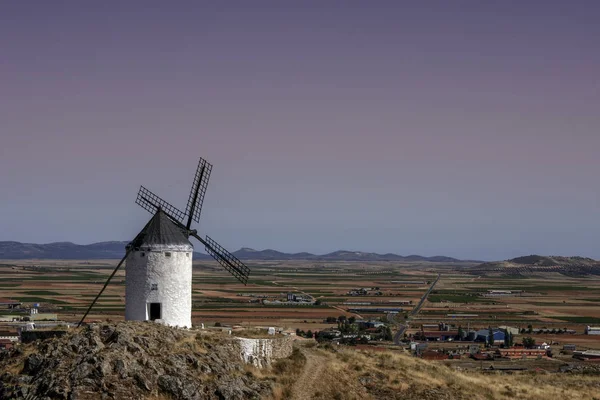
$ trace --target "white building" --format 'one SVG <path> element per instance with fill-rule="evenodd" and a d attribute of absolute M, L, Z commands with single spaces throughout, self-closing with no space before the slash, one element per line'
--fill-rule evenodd
<path fill-rule="evenodd" d="M 585 334 L 590 335 L 600 335 L 600 327 L 595 327 L 587 326 L 584 331 Z"/>
<path fill-rule="evenodd" d="M 193 247 L 185 235 L 167 216 L 163 211 L 159 210 L 132 242 L 126 247 L 131 251 L 126 260 L 126 303 L 125 316 L 126 320 L 144 321 L 148 320 L 161 322 L 171 326 L 191 327 L 192 295 L 192 263 Z"/>

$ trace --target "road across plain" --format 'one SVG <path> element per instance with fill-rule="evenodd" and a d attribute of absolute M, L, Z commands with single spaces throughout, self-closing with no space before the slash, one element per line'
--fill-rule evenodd
<path fill-rule="evenodd" d="M 414 307 L 406 321 L 403 323 L 398 322 L 398 329 L 394 337 L 394 344 L 399 345 L 405 331 L 409 328 L 410 324 L 410 319 L 418 314 L 425 301 L 439 280 L 441 275 L 439 273 L 436 279 L 424 294 L 417 305 Z"/>

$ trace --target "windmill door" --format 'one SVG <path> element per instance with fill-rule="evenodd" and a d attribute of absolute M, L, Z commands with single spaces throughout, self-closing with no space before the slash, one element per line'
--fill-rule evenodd
<path fill-rule="evenodd" d="M 150 303 L 149 306 L 149 319 L 152 321 L 159 319 L 161 319 L 161 303 Z"/>

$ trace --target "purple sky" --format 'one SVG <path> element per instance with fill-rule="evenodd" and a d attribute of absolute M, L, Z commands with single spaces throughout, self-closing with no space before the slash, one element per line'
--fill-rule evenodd
<path fill-rule="evenodd" d="M 129 240 L 150 216 L 133 202 L 141 183 L 183 209 L 199 155 L 215 164 L 199 229 L 233 251 L 242 246 L 293 251 L 325 252 L 340 249 L 492 259 L 535 253 L 600 257 L 600 185 L 600 50 L 600 3 L 596 1 L 321 1 L 223 2 L 108 1 L 98 2 L 58 1 L 0 2 L 0 239 L 29 242 Z"/>

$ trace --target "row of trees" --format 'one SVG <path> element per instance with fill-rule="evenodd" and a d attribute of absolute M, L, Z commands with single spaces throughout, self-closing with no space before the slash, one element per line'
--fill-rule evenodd
<path fill-rule="evenodd" d="M 344 323 L 348 322 L 348 323 L 352 324 L 356 321 L 356 317 L 352 316 L 348 318 L 346 316 L 342 315 L 338 317 L 330 316 L 326 318 L 326 322 L 329 323 Z"/>
<path fill-rule="evenodd" d="M 318 334 L 318 332 L 313 333 L 311 330 L 305 331 L 298 329 L 296 329 L 296 335 L 301 337 L 310 338 L 316 337 Z"/>
<path fill-rule="evenodd" d="M 568 331 L 566 327 L 562 329 L 560 328 L 555 328 L 549 329 L 545 327 L 544 327 L 539 330 L 539 331 L 543 333 L 550 334 L 564 334 L 568 333 Z M 522 328 L 520 331 L 521 334 L 532 334 L 533 330 L 532 325 L 528 325 L 528 329 Z"/>

